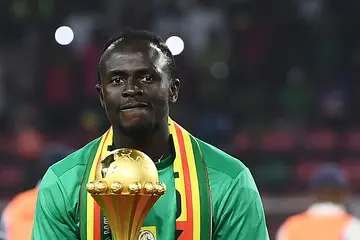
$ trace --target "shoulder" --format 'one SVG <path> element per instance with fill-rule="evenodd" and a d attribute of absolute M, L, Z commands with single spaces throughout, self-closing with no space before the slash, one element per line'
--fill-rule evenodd
<path fill-rule="evenodd" d="M 247 169 L 246 167 L 241 161 L 210 144 L 198 139 L 197 139 L 207 167 L 209 172 L 213 172 L 222 177 L 231 180 L 235 179 L 242 171 L 246 171 Z"/>
<path fill-rule="evenodd" d="M 45 174 L 40 184 L 38 198 L 48 205 L 60 205 L 62 210 L 64 208 L 64 204 L 71 207 L 71 209 L 76 209 L 76 206 L 84 173 L 90 156 L 99 144 L 99 139 L 96 139 L 82 148 L 78 150 L 51 166 Z"/>
<path fill-rule="evenodd" d="M 230 198 L 238 198 L 239 195 L 244 196 L 238 200 L 240 200 L 249 205 L 253 198 L 259 196 L 258 190 L 253 178 L 249 170 L 242 162 L 219 149 L 203 141 L 199 140 L 198 141 L 208 172 L 209 181 L 214 210 L 220 207 L 221 202 L 226 201 Z"/>
<path fill-rule="evenodd" d="M 234 239 L 239 239 L 240 235 L 247 239 L 268 239 L 263 207 L 260 196 L 253 178 L 248 168 L 239 160 L 233 157 L 221 150 L 203 141 L 199 140 L 198 141 L 208 172 L 210 186 L 213 216 L 213 235 L 219 238 Z M 233 231 L 237 228 L 242 228 L 241 233 Z"/>
<path fill-rule="evenodd" d="M 89 158 L 92 153 L 97 150 L 95 148 L 99 145 L 100 139 L 101 138 L 97 138 L 78 150 L 72 153 L 63 159 L 51 166 L 50 169 L 54 174 L 60 178 L 62 175 L 70 171 L 78 166 L 86 166 Z"/>

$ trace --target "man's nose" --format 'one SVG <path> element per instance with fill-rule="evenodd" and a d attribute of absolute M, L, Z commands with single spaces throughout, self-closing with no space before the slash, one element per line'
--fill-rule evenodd
<path fill-rule="evenodd" d="M 144 91 L 131 80 L 128 80 L 126 83 L 122 92 L 122 95 L 124 98 L 129 97 L 133 97 L 137 95 L 141 95 L 143 92 Z"/>

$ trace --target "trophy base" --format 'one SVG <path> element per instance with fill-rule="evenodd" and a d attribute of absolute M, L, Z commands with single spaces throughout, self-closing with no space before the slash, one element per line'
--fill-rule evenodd
<path fill-rule="evenodd" d="M 105 194 L 94 194 L 93 197 L 97 203 L 104 213 L 109 223 L 111 231 L 112 236 L 114 240 L 138 240 L 141 228 L 144 222 L 147 215 L 152 207 L 155 203 L 160 197 L 160 195 L 136 195 L 131 194 L 127 195 Z"/>

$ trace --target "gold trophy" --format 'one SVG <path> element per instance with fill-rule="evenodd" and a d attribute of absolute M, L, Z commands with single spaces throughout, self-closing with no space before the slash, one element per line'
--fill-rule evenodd
<path fill-rule="evenodd" d="M 146 217 L 152 207 L 155 203 L 166 190 L 165 184 L 159 182 L 158 172 L 153 161 L 144 153 L 134 149 L 122 148 L 111 152 L 99 163 L 97 167 L 94 181 L 87 184 L 87 190 L 95 200 L 100 207 L 107 219 L 109 223 L 113 239 L 118 240 L 137 240 L 139 236 L 141 228 Z"/>

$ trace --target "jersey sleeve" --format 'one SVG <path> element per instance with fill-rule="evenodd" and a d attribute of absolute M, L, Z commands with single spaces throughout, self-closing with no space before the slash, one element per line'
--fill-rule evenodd
<path fill-rule="evenodd" d="M 58 177 L 51 169 L 49 169 L 40 184 L 34 220 L 34 224 L 32 234 L 32 240 L 54 239 L 54 238 L 59 239 L 75 240 L 79 239 L 77 235 L 77 228 L 73 212 L 71 209 L 70 201 L 66 194 L 65 189 Z"/>
<path fill-rule="evenodd" d="M 268 240 L 269 238 L 264 213 L 263 207 L 259 193 L 249 170 L 246 168 L 241 171 L 226 190 L 218 209 L 214 216 L 215 220 L 214 239 L 234 239 L 245 240 L 249 239 L 254 240 Z"/>

